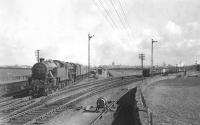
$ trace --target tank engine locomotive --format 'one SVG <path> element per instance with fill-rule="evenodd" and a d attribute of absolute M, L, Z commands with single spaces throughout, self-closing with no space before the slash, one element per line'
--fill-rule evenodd
<path fill-rule="evenodd" d="M 79 80 L 87 76 L 86 71 L 86 67 L 79 64 L 70 63 L 57 60 L 48 60 L 40 59 L 40 62 L 33 65 L 32 70 L 32 76 L 30 82 L 29 80 L 30 87 L 31 85 L 31 90 L 30 92 L 33 97 L 37 97 L 44 96 L 51 94 L 54 91 L 56 91 L 62 88 L 67 85 L 74 83 L 77 80 Z"/>

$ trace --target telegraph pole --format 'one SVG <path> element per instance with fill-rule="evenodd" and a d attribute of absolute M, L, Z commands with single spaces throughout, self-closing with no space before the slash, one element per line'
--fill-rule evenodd
<path fill-rule="evenodd" d="M 141 68 L 143 72 L 143 62 L 145 58 L 145 56 L 142 52 L 140 55 L 139 53 L 139 59 L 141 59 Z"/>
<path fill-rule="evenodd" d="M 40 50 L 39 49 L 35 51 L 35 54 L 37 62 L 39 63 L 40 59 Z"/>
<path fill-rule="evenodd" d="M 90 32 L 88 35 L 88 79 L 89 81 L 90 69 L 90 40 L 93 36 L 94 38 L 94 35 L 90 35 Z"/>
<path fill-rule="evenodd" d="M 157 42 L 159 42 L 152 39 L 151 50 L 151 76 L 153 76 L 153 43 Z"/>

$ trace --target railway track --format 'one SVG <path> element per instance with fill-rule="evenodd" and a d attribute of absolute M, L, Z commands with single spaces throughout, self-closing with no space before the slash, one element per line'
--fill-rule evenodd
<path fill-rule="evenodd" d="M 48 104 L 43 104 L 30 109 L 14 115 L 5 119 L 3 119 L 3 122 L 7 124 L 21 124 L 19 125 L 24 124 L 26 125 L 36 123 L 43 123 L 45 118 L 56 114 L 62 112 L 63 110 L 67 110 L 65 108 L 76 103 L 78 101 L 80 101 L 92 95 L 97 94 L 108 89 L 119 86 L 129 84 L 129 83 L 140 79 L 132 78 L 131 77 L 123 80 L 110 81 L 112 82 L 102 85 L 104 84 L 100 84 L 94 87 L 88 89 L 84 91 L 78 93 L 58 100 L 52 103 Z"/>
<path fill-rule="evenodd" d="M 15 111 L 14 111 L 7 115 L 2 118 L 3 119 L 10 117 L 26 110 L 31 108 L 36 107 L 43 104 L 49 100 L 55 100 L 55 98 L 63 97 L 61 96 L 64 95 L 66 96 L 67 93 L 67 95 L 70 94 L 72 92 L 76 91 L 80 91 L 82 89 L 93 88 L 91 87 L 99 86 L 103 84 L 105 84 L 105 82 L 113 82 L 119 80 L 119 78 L 114 78 L 112 79 L 100 80 L 93 82 L 95 83 L 91 82 L 87 83 L 78 85 L 72 86 L 66 89 L 66 88 L 60 92 L 55 93 L 50 95 L 46 97 L 42 97 L 37 99 L 33 101 L 34 102 L 28 105 L 25 105 L 25 107 L 23 107 Z M 21 105 L 23 105 L 22 103 Z"/>
<path fill-rule="evenodd" d="M 46 101 L 46 100 L 51 99 L 56 96 L 58 96 L 62 94 L 65 94 L 67 92 L 63 92 L 64 91 L 63 89 L 62 93 L 61 92 L 59 93 L 53 94 L 46 97 L 42 97 L 37 99 L 32 99 L 28 97 L 22 98 L 16 98 L 16 99 L 12 97 L 6 97 L 6 98 L 4 97 L 0 98 L 0 119 L 8 117 L 14 115 L 23 111 L 29 108 L 32 108 L 40 105 Z M 73 90 L 78 89 L 77 85 Z M 69 92 L 72 91 L 71 89 Z"/>
<path fill-rule="evenodd" d="M 90 124 L 91 125 L 95 125 L 96 122 L 98 122 L 98 120 L 102 118 L 104 114 L 109 110 L 107 109 L 111 109 L 112 106 L 116 104 L 121 97 L 127 92 L 129 91 L 124 91 L 126 92 L 122 92 L 124 93 L 122 94 L 108 105 L 107 104 L 107 108 L 104 110 L 102 110 L 104 111 L 100 113 Z"/>
<path fill-rule="evenodd" d="M 24 97 L 26 98 L 22 98 L 16 101 L 14 100 L 15 101 L 11 103 L 3 106 L 0 108 L 0 115 L 1 113 L 0 118 L 2 115 L 2 117 L 9 114 L 22 107 L 30 104 L 34 102 L 33 98 L 32 100 L 31 97 Z"/>
<path fill-rule="evenodd" d="M 13 99 L 13 97 L 1 97 L 0 100 L 1 103 L 9 100 Z"/>
<path fill-rule="evenodd" d="M 16 104 L 24 100 L 28 100 L 32 98 L 30 97 L 26 97 L 24 98 L 19 98 L 5 101 L 0 103 L 0 108 L 1 106 L 0 111 L 3 106 L 4 106 Z"/>
<path fill-rule="evenodd" d="M 13 112 L 19 108 L 32 103 L 31 99 L 32 100 L 30 97 L 26 97 L 24 98 L 15 99 L 11 100 L 8 100 L 8 102 L 5 101 L 4 104 L 1 105 L 0 110 L 0 119 L 4 117 Z"/>
<path fill-rule="evenodd" d="M 64 92 L 65 94 L 66 90 L 69 91 L 74 91 L 74 90 L 86 87 L 93 85 L 95 85 L 99 83 L 108 82 L 108 81 L 117 80 L 121 79 L 121 77 L 116 77 L 114 78 L 110 78 L 99 80 L 88 82 L 81 84 L 76 84 L 72 86 L 61 89 L 60 91 L 50 95 L 51 96 L 56 96 L 63 93 Z M 128 79 L 126 78 L 132 77 L 139 78 L 136 76 L 127 76 L 123 78 L 125 78 Z"/>

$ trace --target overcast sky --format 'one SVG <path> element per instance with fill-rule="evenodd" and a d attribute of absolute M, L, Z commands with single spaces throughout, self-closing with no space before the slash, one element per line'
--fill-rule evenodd
<path fill-rule="evenodd" d="M 106 0 L 0 0 L 0 65 L 5 65 L 22 64 L 33 65 L 36 61 L 35 54 L 35 50 L 40 49 L 42 57 L 50 59 L 56 59 L 87 64 L 87 52 L 88 32 L 95 35 L 91 40 L 91 65 L 107 64 L 111 64 L 113 60 L 116 64 L 139 65 L 140 61 L 138 57 L 138 53 L 146 53 L 145 64 L 150 65 L 150 55 L 151 39 L 153 38 L 159 42 L 154 44 L 154 64 L 161 64 L 164 62 L 168 64 L 177 64 L 181 63 L 188 64 L 194 64 L 196 59 L 200 59 L 200 0 L 112 0 L 114 1 Z M 119 15 L 115 12 L 117 11 Z"/>

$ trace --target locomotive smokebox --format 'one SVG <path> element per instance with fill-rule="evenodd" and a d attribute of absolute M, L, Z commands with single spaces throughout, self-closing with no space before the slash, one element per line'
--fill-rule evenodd
<path fill-rule="evenodd" d="M 43 63 L 36 63 L 32 68 L 32 78 L 34 79 L 43 80 L 46 78 L 47 70 L 48 72 L 47 67 L 47 66 Z"/>
<path fill-rule="evenodd" d="M 40 58 L 40 63 L 44 61 L 45 59 L 44 58 Z"/>

